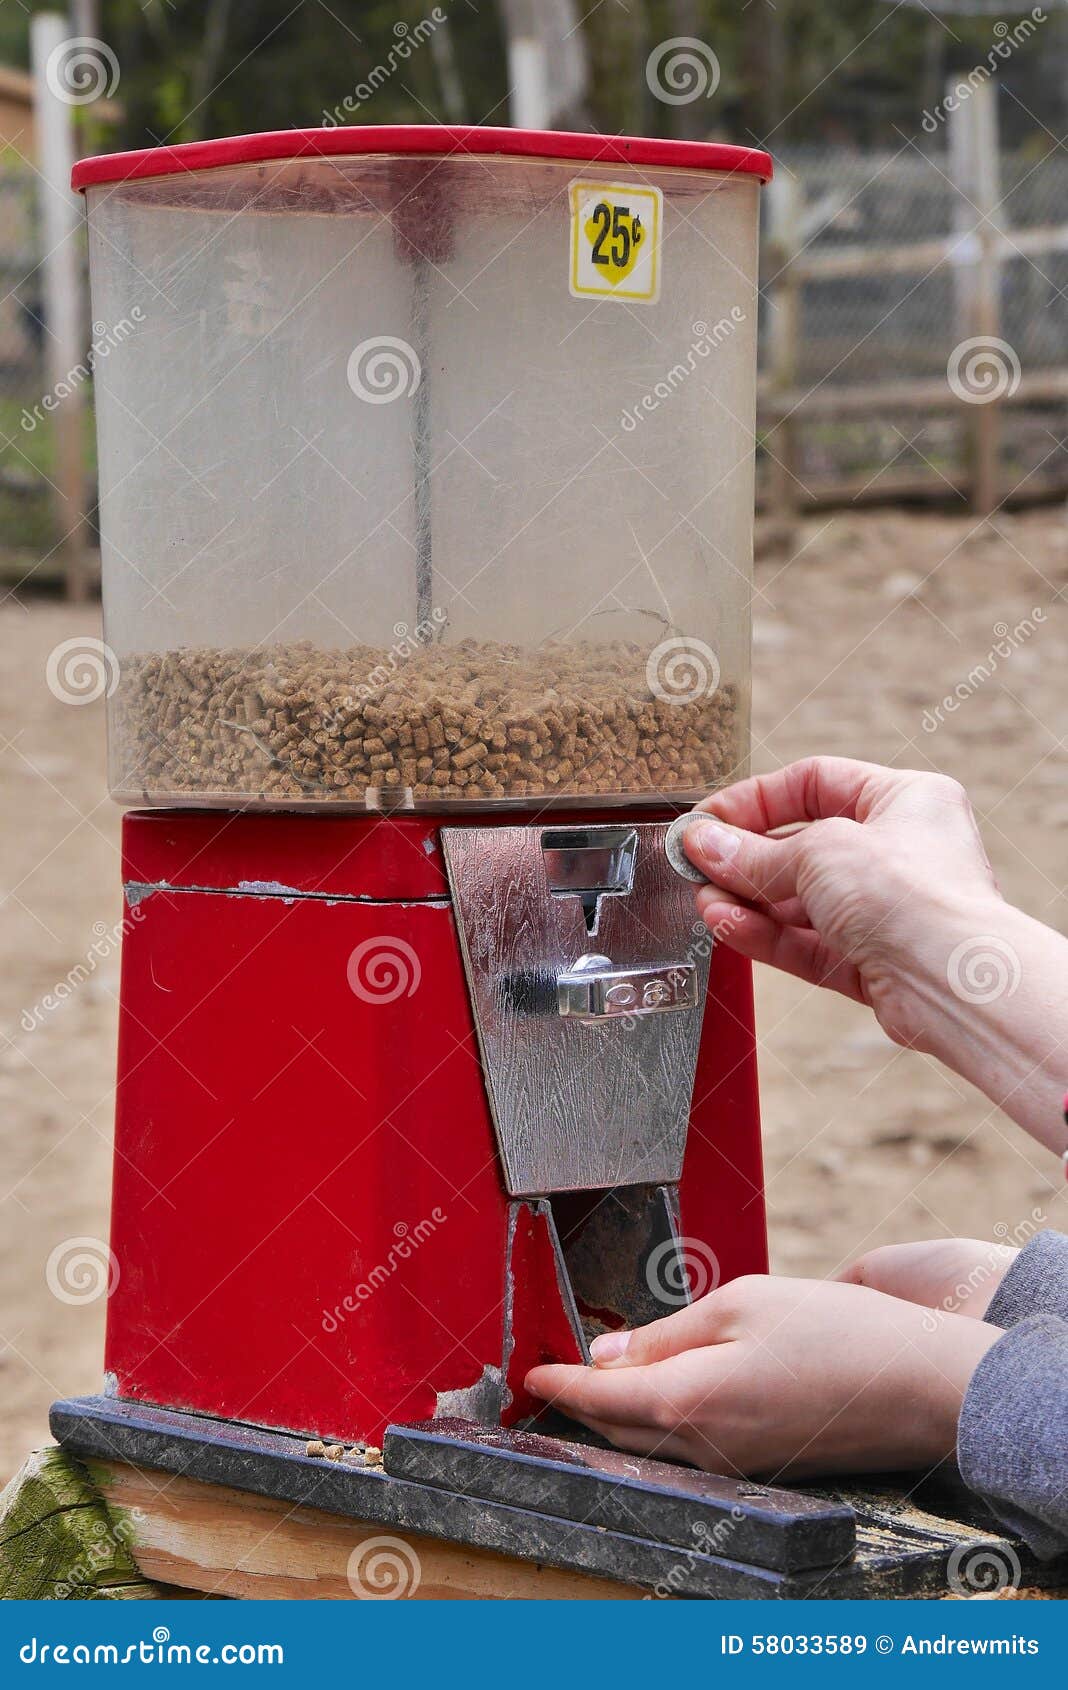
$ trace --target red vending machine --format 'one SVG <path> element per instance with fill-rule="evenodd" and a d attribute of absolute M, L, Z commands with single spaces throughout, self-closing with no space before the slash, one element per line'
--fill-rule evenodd
<path fill-rule="evenodd" d="M 734 1482 L 612 1454 L 539 1421 L 522 1380 L 538 1360 L 586 1361 L 591 1334 L 664 1314 L 725 1278 L 767 1267 L 749 966 L 713 943 L 663 848 L 669 822 L 747 762 L 758 201 L 767 155 L 719 145 L 489 129 L 361 128 L 256 135 L 82 161 L 74 177 L 87 202 L 94 319 L 128 326 L 95 370 L 106 635 L 120 674 L 109 704 L 110 786 L 124 805 L 125 924 L 105 1393 L 54 1411 L 63 1442 L 566 1565 L 565 1542 L 653 1577 L 659 1518 L 692 1550 L 694 1524 L 733 1509 L 756 1541 L 768 1525 Z M 842 1510 L 810 1502 L 806 1541 L 841 1544 Z"/>

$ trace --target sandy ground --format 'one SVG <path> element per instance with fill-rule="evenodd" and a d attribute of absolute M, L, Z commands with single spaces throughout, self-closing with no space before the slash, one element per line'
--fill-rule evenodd
<path fill-rule="evenodd" d="M 953 772 L 969 786 L 1005 893 L 1047 922 L 1065 925 L 1064 840 L 1068 816 L 1064 692 L 1068 639 L 1060 595 L 1068 584 L 1068 529 L 1062 512 L 1045 510 L 978 525 L 966 518 L 870 514 L 810 522 L 794 555 L 761 565 L 756 610 L 754 694 L 755 766 L 768 767 L 818 749 Z M 59 641 L 100 631 L 95 610 L 8 602 L 0 610 L 0 883 L 4 896 L 0 1026 L 0 1480 L 44 1437 L 50 1399 L 99 1388 L 104 1303 L 63 1303 L 47 1287 L 48 1256 L 71 1240 L 106 1237 L 118 957 L 107 939 L 119 916 L 118 810 L 105 795 L 102 705 L 64 706 L 47 689 L 46 661 Z M 966 1087 L 921 1057 L 895 1050 L 863 1010 L 766 974 L 757 984 L 773 1265 L 781 1271 L 822 1274 L 872 1243 L 955 1232 L 1006 1237 L 1044 1223 L 1068 1228 L 1068 1199 L 1056 1164 Z M 1037 609 L 1045 616 L 984 682 L 965 682 L 1000 635 Z M 59 1011 L 40 1012 L 40 1002 L 97 944 L 97 966 Z M 924 716 L 961 682 L 967 697 L 928 732 Z"/>

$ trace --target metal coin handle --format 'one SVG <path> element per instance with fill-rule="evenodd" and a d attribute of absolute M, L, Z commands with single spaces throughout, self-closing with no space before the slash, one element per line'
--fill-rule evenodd
<path fill-rule="evenodd" d="M 698 868 L 692 862 L 686 854 L 683 841 L 686 830 L 694 821 L 696 816 L 705 812 L 691 811 L 675 819 L 668 828 L 664 845 L 665 853 L 671 866 L 679 876 L 696 884 L 709 884 L 708 877 Z"/>
<path fill-rule="evenodd" d="M 589 954 L 580 957 L 572 967 L 558 978 L 558 1002 L 560 1015 L 583 1020 L 600 1020 L 618 1016 L 646 1015 L 694 1007 L 697 1002 L 697 974 L 693 964 L 677 962 L 651 968 L 618 968 L 605 956 Z"/>

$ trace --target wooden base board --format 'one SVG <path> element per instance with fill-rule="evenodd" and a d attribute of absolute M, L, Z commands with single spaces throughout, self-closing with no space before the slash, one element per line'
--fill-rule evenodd
<path fill-rule="evenodd" d="M 143 1577 L 218 1597 L 330 1600 L 405 1598 L 423 1600 L 519 1599 L 542 1600 L 638 1599 L 647 1593 L 638 1588 L 590 1576 L 562 1571 L 411 1533 L 401 1536 L 339 1516 L 258 1495 L 125 1464 L 93 1459 L 85 1463 Z"/>

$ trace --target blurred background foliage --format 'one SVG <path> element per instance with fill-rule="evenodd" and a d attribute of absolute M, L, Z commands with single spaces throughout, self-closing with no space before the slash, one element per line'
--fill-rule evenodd
<path fill-rule="evenodd" d="M 991 49 L 996 19 L 1011 23 L 1031 7 L 963 16 L 964 0 L 678 0 L 528 0 L 528 5 L 572 16 L 589 69 L 587 92 L 557 120 L 560 127 L 790 143 L 821 142 L 872 148 L 894 141 L 899 128 L 915 135 L 919 114 L 938 100 L 948 75 L 971 69 Z M 428 0 L 102 0 L 75 9 L 76 19 L 112 46 L 121 64 L 121 129 L 104 144 L 130 146 L 321 123 L 434 9 Z M 345 121 L 510 122 L 504 38 L 517 0 L 442 0 L 448 29 L 434 29 Z M 1068 11 L 1048 0 L 1043 52 L 1021 54 L 998 68 L 1011 98 L 1005 102 L 1004 140 L 1013 141 L 1013 94 L 1020 101 L 1020 136 L 1042 147 L 1033 117 L 1063 134 Z M 715 51 L 723 76 L 713 99 L 673 106 L 653 98 L 645 78 L 646 56 L 660 41 L 677 36 L 696 36 Z M 43 0 L 0 0 L 0 63 L 28 63 L 28 16 Z"/>
<path fill-rule="evenodd" d="M 795 206 L 796 242 L 817 263 L 844 246 L 875 254 L 867 268 L 804 276 L 773 238 L 765 247 L 766 302 L 761 311 L 762 394 L 798 383 L 860 387 L 894 378 L 940 382 L 952 347 L 972 332 L 967 287 L 954 263 L 932 262 L 930 247 L 884 270 L 880 255 L 971 229 L 971 189 L 956 180 L 947 124 L 924 117 L 941 107 L 947 85 L 996 74 L 1000 217 L 1032 240 L 1028 260 L 1008 238 L 998 270 L 1000 324 L 1028 371 L 1062 369 L 1068 340 L 1068 251 L 1063 234 L 1068 154 L 1056 137 L 1068 131 L 1068 0 L 1021 7 L 998 0 L 66 0 L 0 0 L 0 67 L 29 64 L 29 19 L 35 11 L 61 10 L 74 37 L 103 40 L 119 71 L 112 97 L 70 107 L 81 155 L 258 131 L 352 123 L 510 123 L 767 145 Z M 53 421 L 27 434 L 22 414 L 54 380 L 43 370 L 44 310 L 33 213 L 41 191 L 31 160 L 14 145 L 0 151 L 0 551 L 51 555 L 56 526 L 46 507 L 59 462 Z M 888 414 L 880 394 L 869 417 L 839 416 L 794 429 L 794 443 L 774 448 L 762 425 L 757 478 L 763 510 L 774 493 L 838 499 L 868 492 L 911 494 L 964 497 L 978 460 L 965 415 Z M 1005 486 L 1021 487 L 1035 468 L 1047 474 L 1042 496 L 1064 489 L 1061 411 L 1047 406 L 1003 425 Z M 663 63 L 679 40 L 697 42 L 699 64 L 714 56 L 716 74 L 675 101 L 664 96 Z M 776 319 L 779 292 L 792 289 L 790 310 Z M 775 320 L 793 325 L 773 346 L 770 328 Z M 1022 18 L 1029 24 L 1017 45 L 1005 39 Z M 793 468 L 776 481 L 770 467 L 785 458 Z M 531 82 L 529 45 L 540 67 Z"/>

